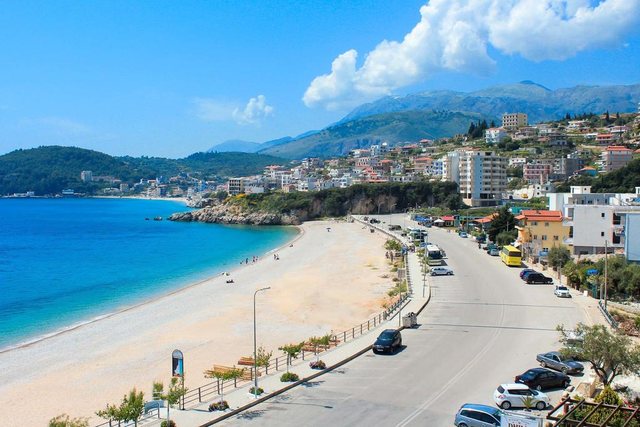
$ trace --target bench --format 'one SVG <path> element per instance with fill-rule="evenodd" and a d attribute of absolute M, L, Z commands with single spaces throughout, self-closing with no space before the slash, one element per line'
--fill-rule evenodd
<path fill-rule="evenodd" d="M 215 372 L 224 373 L 232 371 L 234 369 L 239 369 L 239 368 L 223 366 L 224 365 L 214 365 L 213 367 L 213 371 Z M 252 380 L 252 377 L 251 370 L 244 368 L 242 368 L 242 376 L 240 377 L 242 380 L 246 380 L 248 381 Z M 262 374 L 258 373 L 258 377 Z"/>
<path fill-rule="evenodd" d="M 238 365 L 245 366 L 253 366 L 254 364 L 254 359 L 251 357 L 240 357 L 240 358 L 237 363 Z"/>

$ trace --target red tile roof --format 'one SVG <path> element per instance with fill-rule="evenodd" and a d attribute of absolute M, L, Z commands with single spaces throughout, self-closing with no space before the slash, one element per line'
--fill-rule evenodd
<path fill-rule="evenodd" d="M 623 146 L 608 146 L 606 149 L 606 151 L 633 151 Z"/>
<path fill-rule="evenodd" d="M 440 218 L 444 221 L 454 221 L 454 216 L 443 216 Z"/>
<path fill-rule="evenodd" d="M 520 212 L 527 220 L 532 221 L 560 222 L 562 221 L 562 211 L 536 210 L 524 210 Z"/>

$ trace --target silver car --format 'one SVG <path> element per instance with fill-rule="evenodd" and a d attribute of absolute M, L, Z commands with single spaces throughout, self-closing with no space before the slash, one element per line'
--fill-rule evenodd
<path fill-rule="evenodd" d="M 547 353 L 537 354 L 536 360 L 540 363 L 542 367 L 546 367 L 560 371 L 565 374 L 578 374 L 583 372 L 584 368 L 582 364 L 569 358 L 564 358 L 558 351 L 553 351 Z"/>
<path fill-rule="evenodd" d="M 467 403 L 462 406 L 457 413 L 453 424 L 458 427 L 493 427 L 500 426 L 503 413 L 501 410 L 494 407 L 480 404 L 471 404 Z"/>

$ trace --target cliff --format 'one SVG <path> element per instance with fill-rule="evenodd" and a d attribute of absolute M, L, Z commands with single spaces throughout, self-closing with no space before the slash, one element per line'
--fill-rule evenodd
<path fill-rule="evenodd" d="M 175 221 L 189 222 L 193 221 L 208 223 L 231 224 L 262 225 L 298 225 L 302 221 L 295 215 L 264 212 L 247 211 L 239 206 L 215 201 L 211 206 L 207 206 L 195 211 L 180 213 L 176 213 L 170 216 L 168 220 Z"/>

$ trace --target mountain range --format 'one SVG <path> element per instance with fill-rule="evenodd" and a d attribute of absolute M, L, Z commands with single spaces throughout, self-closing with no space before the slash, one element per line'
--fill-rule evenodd
<path fill-rule="evenodd" d="M 232 141 L 213 147 L 214 152 L 230 150 L 263 153 L 292 159 L 310 156 L 330 157 L 347 154 L 350 149 L 358 148 L 382 141 L 392 144 L 429 138 L 447 137 L 466 132 L 471 121 L 482 119 L 500 121 L 502 114 L 508 112 L 522 112 L 527 114 L 530 123 L 562 119 L 567 114 L 618 112 L 622 113 L 636 111 L 640 98 L 640 85 L 582 86 L 552 90 L 531 81 L 523 81 L 518 83 L 501 85 L 467 93 L 447 90 L 430 91 L 400 96 L 388 96 L 357 107 L 338 122 L 318 131 L 311 131 L 296 137 L 286 137 L 260 144 L 243 141 Z"/>

